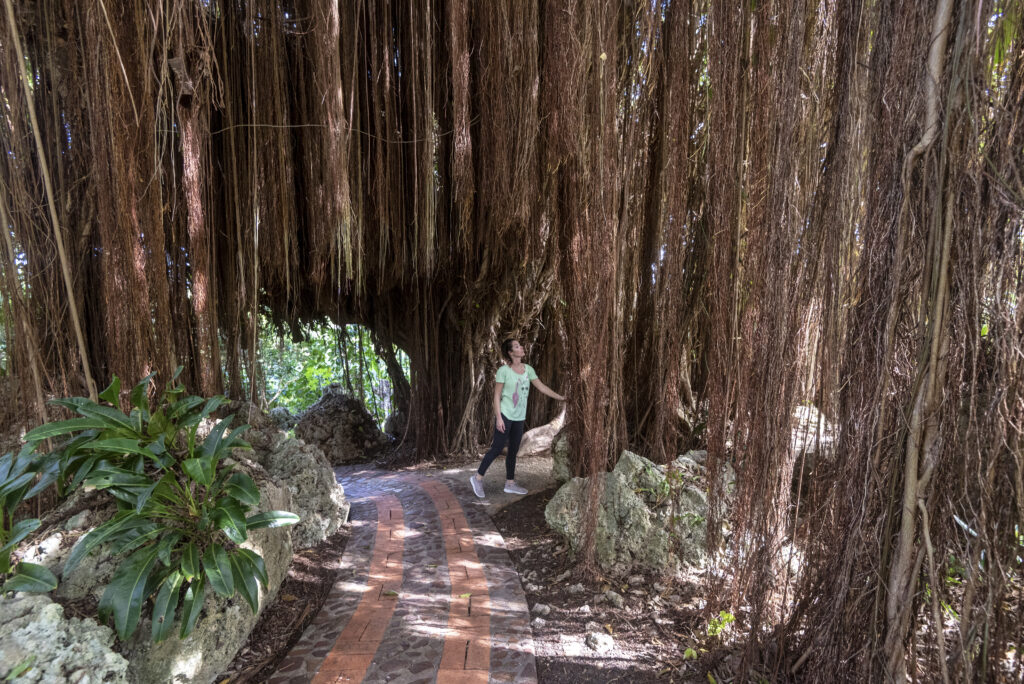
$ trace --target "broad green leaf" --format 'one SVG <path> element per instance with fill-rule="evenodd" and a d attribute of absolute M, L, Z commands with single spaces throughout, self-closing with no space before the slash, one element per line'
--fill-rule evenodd
<path fill-rule="evenodd" d="M 147 519 L 141 518 L 129 510 L 117 513 L 114 518 L 86 534 L 73 548 L 65 565 L 64 572 L 66 574 L 75 568 L 84 557 L 100 544 L 114 539 L 126 530 L 152 524 Z"/>
<path fill-rule="evenodd" d="M 123 413 L 117 409 L 112 407 L 95 404 L 90 402 L 77 407 L 77 412 L 88 418 L 96 418 L 106 421 L 109 428 L 126 430 L 130 432 L 134 432 L 133 426 L 129 418 Z"/>
<path fill-rule="evenodd" d="M 145 432 L 143 430 L 144 424 L 143 415 L 140 410 L 133 408 L 129 414 L 129 420 L 131 421 L 134 433 L 141 435 Z"/>
<path fill-rule="evenodd" d="M 240 502 L 244 505 L 251 506 L 258 506 L 260 501 L 260 495 L 259 491 L 251 477 L 244 473 L 236 472 L 229 479 L 224 489 L 224 493 Z"/>
<path fill-rule="evenodd" d="M 227 557 L 227 552 L 218 544 L 211 544 L 203 556 L 203 568 L 206 574 L 206 579 L 210 581 L 210 585 L 216 593 L 225 598 L 229 598 L 234 595 L 234 579 L 231 573 L 231 562 Z"/>
<path fill-rule="evenodd" d="M 181 532 L 176 531 L 168 534 L 159 541 L 158 548 L 158 557 L 164 565 L 170 565 L 171 561 L 171 556 L 176 546 L 183 536 Z"/>
<path fill-rule="evenodd" d="M 88 398 L 82 397 L 72 397 L 68 398 L 62 398 L 49 400 L 48 403 L 52 405 L 64 407 L 76 412 L 77 412 L 78 407 L 92 403 Z"/>
<path fill-rule="evenodd" d="M 14 454 L 9 452 L 0 457 L 0 482 L 6 481 L 12 469 L 14 458 Z"/>
<path fill-rule="evenodd" d="M 157 457 L 167 452 L 166 443 L 166 434 L 159 434 L 152 442 L 146 445 L 145 450 L 149 452 L 153 457 Z"/>
<path fill-rule="evenodd" d="M 214 519 L 217 525 L 229 539 L 237 544 L 243 543 L 247 537 L 246 530 L 247 526 L 244 512 L 238 504 L 232 500 L 225 498 L 220 501 L 214 511 Z"/>
<path fill-rule="evenodd" d="M 103 452 L 123 454 L 134 454 L 149 457 L 153 457 L 153 452 L 141 446 L 138 439 L 122 438 L 109 438 L 111 439 L 96 440 L 89 445 L 90 449 L 97 451 Z"/>
<path fill-rule="evenodd" d="M 141 513 L 146 504 L 155 490 L 160 484 L 160 480 L 156 481 L 153 481 L 149 487 L 138 492 L 135 504 L 135 509 L 137 513 Z"/>
<path fill-rule="evenodd" d="M 150 573 L 157 558 L 156 548 L 148 547 L 136 552 L 121 563 L 104 592 L 99 604 L 99 614 L 104 620 L 113 615 L 115 629 L 120 639 L 125 640 L 134 632 L 138 624 L 143 603 L 147 597 L 145 592 Z"/>
<path fill-rule="evenodd" d="M 219 470 L 213 484 L 208 489 L 207 496 L 214 497 L 218 495 L 232 474 L 232 470 L 228 468 L 219 468 Z"/>
<path fill-rule="evenodd" d="M 90 417 L 83 417 L 47 423 L 32 430 L 25 434 L 24 441 L 29 442 L 36 442 L 77 431 L 91 429 L 105 429 L 111 427 L 108 423 L 100 418 Z"/>
<path fill-rule="evenodd" d="M 93 471 L 97 463 L 101 460 L 102 456 L 98 454 L 83 458 L 75 470 L 75 474 L 70 485 L 70 489 L 76 489 Z M 68 463 L 69 468 L 76 465 Z"/>
<path fill-rule="evenodd" d="M 247 442 L 241 439 L 241 435 L 250 429 L 249 424 L 243 424 L 234 430 L 223 440 L 218 449 L 218 453 L 222 453 L 226 450 L 231 448 L 252 449 L 251 445 Z"/>
<path fill-rule="evenodd" d="M 119 402 L 119 397 L 121 385 L 120 379 L 115 375 L 111 383 L 103 392 L 99 394 L 99 398 L 104 400 L 113 405 L 117 406 Z"/>
<path fill-rule="evenodd" d="M 22 561 L 16 568 L 15 573 L 4 583 L 3 592 L 18 591 L 37 593 L 44 593 L 54 590 L 58 583 L 57 579 L 51 571 L 44 566 Z"/>
<path fill-rule="evenodd" d="M 72 438 L 63 445 L 60 450 L 62 457 L 69 458 L 73 456 L 84 446 L 101 434 L 101 428 L 91 428 L 81 432 Z M 78 420 L 96 420 L 94 419 L 75 419 Z"/>
<path fill-rule="evenodd" d="M 153 482 L 150 477 L 117 467 L 102 464 L 91 472 L 90 476 L 85 481 L 85 485 L 103 489 L 112 489 L 111 493 L 121 499 L 133 504 L 140 493 L 151 489 Z"/>
<path fill-rule="evenodd" d="M 221 420 L 211 431 L 204 441 L 202 445 L 201 453 L 203 457 L 212 460 L 216 459 L 220 451 L 219 447 L 222 441 L 224 434 L 235 416 L 231 415 Z"/>
<path fill-rule="evenodd" d="M 167 419 L 170 421 L 176 421 L 180 419 L 193 409 L 202 404 L 204 400 L 200 397 L 190 396 L 177 401 L 170 405 L 167 411 Z"/>
<path fill-rule="evenodd" d="M 184 578 L 180 571 L 172 571 L 164 580 L 153 604 L 151 637 L 154 643 L 159 643 L 170 635 L 173 627 L 175 614 L 180 596 L 180 591 Z"/>
<path fill-rule="evenodd" d="M 238 591 L 249 605 L 253 613 L 258 612 L 259 600 L 259 590 L 256 577 L 254 575 L 248 563 L 247 559 L 240 557 L 236 554 L 231 554 L 230 559 L 234 580 L 234 584 Z"/>
<path fill-rule="evenodd" d="M 177 416 L 180 427 L 184 428 L 194 426 L 214 412 L 227 401 L 225 397 L 218 395 L 207 400 L 200 411 L 197 412 L 193 409 L 199 404 L 203 404 L 203 399 L 199 397 L 191 397 L 181 400 L 186 402 L 190 399 L 198 399 L 198 402 L 194 403 L 190 402 L 188 411 Z"/>
<path fill-rule="evenodd" d="M 40 526 L 40 520 L 36 519 L 26 519 L 14 524 L 9 533 L 6 543 L 0 547 L 0 557 L 10 553 L 20 541 L 27 537 L 29 534 Z M 2 531 L 0 531 L 0 540 L 3 540 Z"/>
<path fill-rule="evenodd" d="M 260 555 L 250 549 L 240 548 L 235 551 L 235 555 L 249 564 L 253 573 L 265 587 L 269 581 L 264 560 Z"/>
<path fill-rule="evenodd" d="M 222 597 L 229 598 L 235 593 L 233 578 L 230 561 L 224 548 L 218 544 L 212 544 L 203 556 L 202 563 L 205 572 L 205 576 L 216 593 Z"/>
<path fill-rule="evenodd" d="M 60 478 L 60 463 L 59 458 L 52 454 L 45 457 L 40 465 L 42 466 L 37 472 L 39 477 L 30 489 L 23 495 L 23 499 L 27 500 L 31 499 L 49 487 Z"/>
<path fill-rule="evenodd" d="M 186 592 L 182 608 L 181 626 L 179 637 L 184 640 L 192 631 L 196 621 L 202 609 L 205 596 L 205 582 L 201 577 L 196 580 L 191 582 Z"/>
<path fill-rule="evenodd" d="M 35 479 L 35 473 L 27 472 L 29 473 L 22 473 L 5 482 L 0 483 L 0 501 L 18 491 L 17 497 L 9 497 L 16 503 L 20 503 L 25 493 L 29 488 Z"/>
<path fill-rule="evenodd" d="M 198 548 L 194 542 L 189 542 L 183 550 L 181 558 L 181 568 L 186 579 L 191 580 L 201 575 L 200 557 Z"/>
<path fill-rule="evenodd" d="M 132 531 L 119 540 L 120 543 L 116 546 L 114 551 L 115 555 L 126 554 L 131 552 L 151 542 L 158 540 L 168 529 L 164 526 L 153 523 L 150 526 L 141 527 Z"/>
<path fill-rule="evenodd" d="M 296 524 L 300 521 L 300 517 L 293 513 L 285 511 L 267 511 L 250 516 L 246 521 L 247 529 L 273 528 Z"/>
<path fill-rule="evenodd" d="M 207 399 L 203 409 L 200 413 L 200 419 L 208 417 L 210 415 L 220 407 L 227 403 L 227 399 L 223 395 L 218 395 Z"/>
<path fill-rule="evenodd" d="M 150 381 L 155 377 L 156 372 L 149 374 L 133 387 L 130 397 L 131 405 L 148 415 L 150 408 L 147 398 L 147 391 Z"/>
<path fill-rule="evenodd" d="M 192 479 L 201 484 L 208 487 L 213 483 L 214 477 L 214 465 L 210 460 L 203 458 L 190 458 L 182 462 L 182 466 L 185 471 Z"/>
<path fill-rule="evenodd" d="M 147 432 L 150 437 L 162 436 L 162 435 L 169 425 L 166 415 L 162 409 L 159 409 L 151 415 L 148 423 Z"/>

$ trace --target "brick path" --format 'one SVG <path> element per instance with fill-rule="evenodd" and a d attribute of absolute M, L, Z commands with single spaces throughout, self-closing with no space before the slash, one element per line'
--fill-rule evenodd
<path fill-rule="evenodd" d="M 269 681 L 273 684 L 356 682 L 387 682 L 391 684 L 437 683 L 537 682 L 529 614 L 518 576 L 508 556 L 502 539 L 466 484 L 424 474 L 397 474 L 357 467 L 338 468 L 339 477 L 351 501 L 352 534 L 342 559 L 342 570 L 323 608 Z"/>

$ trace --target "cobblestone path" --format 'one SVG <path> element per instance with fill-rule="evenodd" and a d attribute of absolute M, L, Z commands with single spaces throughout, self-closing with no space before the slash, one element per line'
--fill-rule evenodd
<path fill-rule="evenodd" d="M 386 682 L 390 684 L 438 683 L 537 682 L 528 609 L 520 581 L 504 547 L 504 541 L 470 491 L 469 484 L 427 474 L 400 474 L 349 466 L 336 470 L 351 502 L 352 533 L 342 559 L 342 570 L 322 609 L 270 680 L 271 684 L 355 682 Z"/>

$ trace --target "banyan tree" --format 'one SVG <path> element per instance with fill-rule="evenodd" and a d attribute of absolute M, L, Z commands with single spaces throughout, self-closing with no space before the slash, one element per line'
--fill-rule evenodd
<path fill-rule="evenodd" d="M 665 463 L 686 446 L 707 445 L 709 464 L 731 463 L 738 474 L 734 505 L 709 509 L 729 521 L 730 536 L 711 535 L 722 569 L 708 575 L 709 606 L 735 609 L 749 635 L 746 664 L 809 681 L 1008 680 L 1022 677 L 1024 498 L 1024 8 L 1019 0 L 897 2 L 892 0 L 768 0 L 756 3 L 697 0 L 152 0 L 5 0 L 0 25 L 0 209 L 5 369 L 19 407 L 41 419 L 48 396 L 92 393 L 111 378 L 166 377 L 180 364 L 190 391 L 260 400 L 259 321 L 265 316 L 285 332 L 325 320 L 368 327 L 400 384 L 395 345 L 409 353 L 411 431 L 420 454 L 471 450 L 488 429 L 488 386 L 501 337 L 513 332 L 532 344 L 532 362 L 569 395 L 569 431 L 576 474 L 601 472 L 625 446 Z M 810 471 L 789 440 L 792 410 L 813 403 L 835 432 Z M 782 549 L 800 553 L 800 571 L 791 574 Z M 713 476 L 709 496 L 720 499 L 724 485 Z"/>

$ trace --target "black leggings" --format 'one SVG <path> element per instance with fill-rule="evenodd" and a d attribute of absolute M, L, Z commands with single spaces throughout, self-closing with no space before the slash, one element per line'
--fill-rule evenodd
<path fill-rule="evenodd" d="M 524 430 L 525 421 L 512 421 L 502 415 L 505 427 L 505 432 L 500 432 L 495 425 L 492 446 L 485 455 L 477 473 L 483 477 L 490 465 L 508 443 L 508 451 L 505 461 L 507 480 L 514 480 L 516 460 L 517 455 Z"/>

